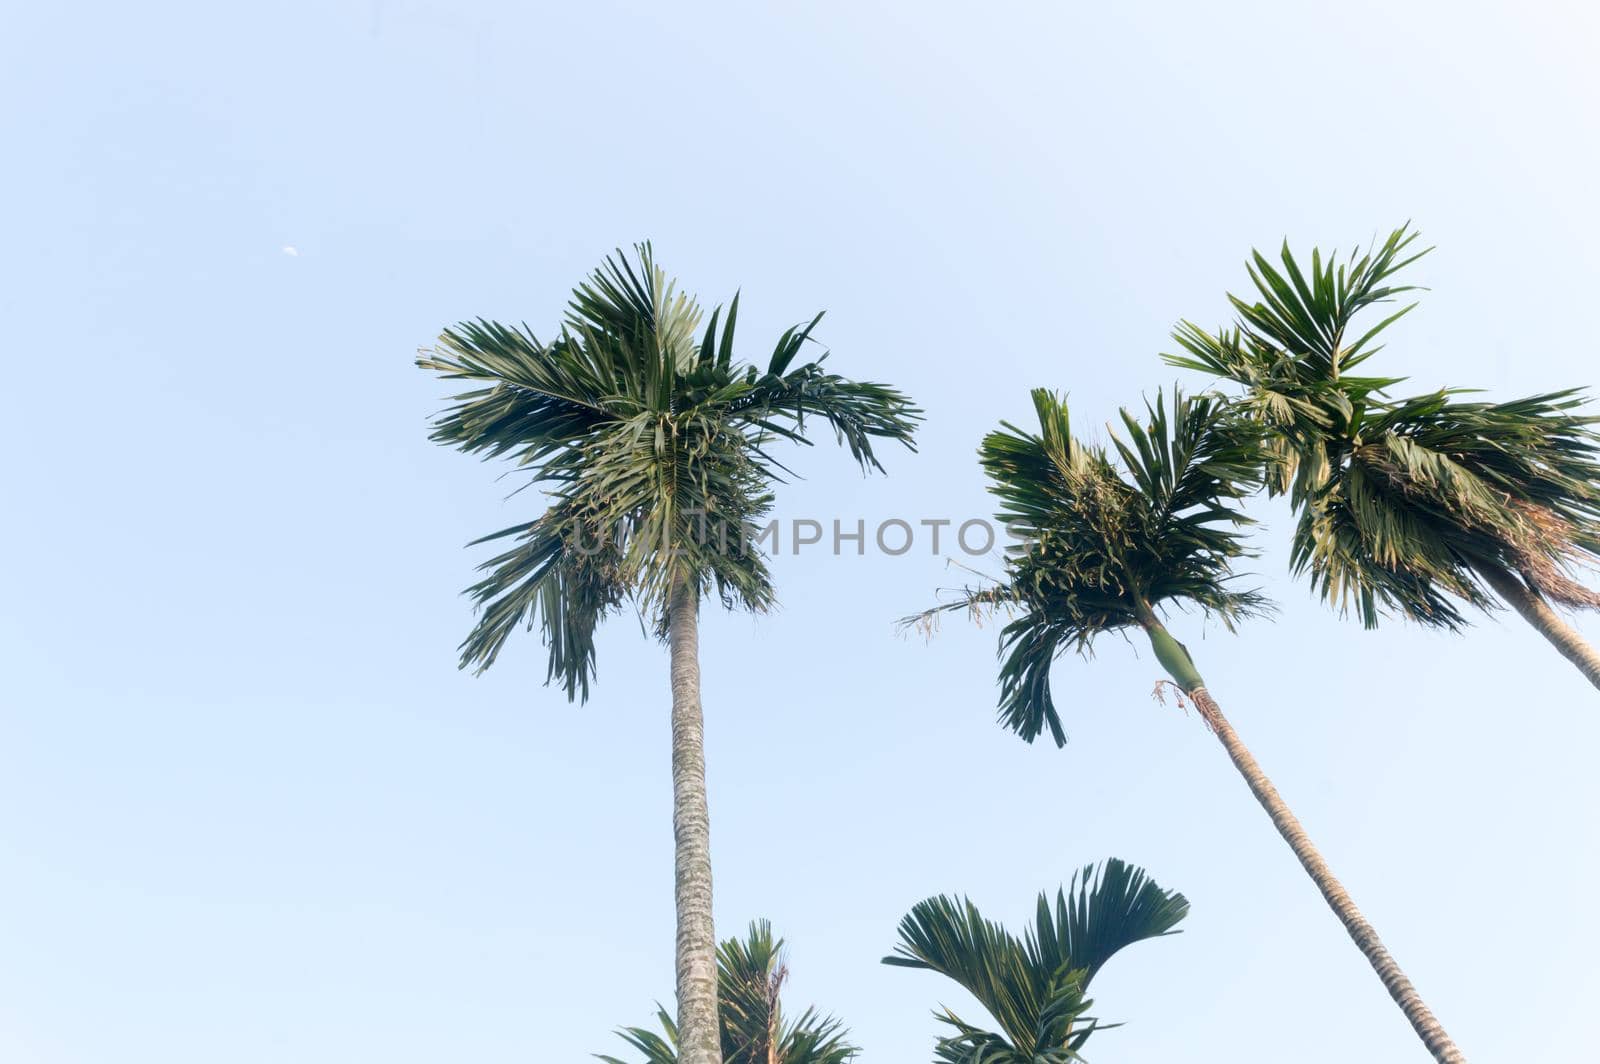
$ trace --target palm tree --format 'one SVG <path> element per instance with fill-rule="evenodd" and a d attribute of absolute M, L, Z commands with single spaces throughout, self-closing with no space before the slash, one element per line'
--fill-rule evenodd
<path fill-rule="evenodd" d="M 934 1015 L 956 1032 L 937 1041 L 935 1056 L 937 1064 L 1064 1064 L 1080 1060 L 1079 1051 L 1094 1031 L 1109 1028 L 1086 1014 L 1093 1003 L 1084 996 L 1091 981 L 1111 955 L 1136 942 L 1170 934 L 1188 912 L 1188 901 L 1180 894 L 1163 890 L 1137 868 L 1114 858 L 1100 866 L 1086 866 L 1067 890 L 1058 890 L 1053 910 L 1047 894 L 1038 895 L 1035 925 L 1020 939 L 985 918 L 970 900 L 939 896 L 921 902 L 900 923 L 901 942 L 885 964 L 936 971 L 956 981 L 978 1000 L 1001 1030 L 997 1033 L 975 1027 L 946 1008 Z"/>
<path fill-rule="evenodd" d="M 1600 560 L 1600 438 L 1580 390 L 1554 392 L 1503 403 L 1468 402 L 1451 388 L 1397 402 L 1383 394 L 1405 378 L 1358 376 L 1350 372 L 1380 350 L 1372 341 L 1416 303 L 1388 314 L 1359 334 L 1353 326 L 1362 311 L 1415 289 L 1390 280 L 1425 253 L 1412 250 L 1418 234 L 1401 226 L 1380 246 L 1341 263 L 1314 250 L 1305 272 L 1284 244 L 1281 272 L 1257 251 L 1249 270 L 1259 301 L 1228 296 L 1239 317 L 1233 327 L 1212 333 L 1183 321 L 1173 336 L 1185 353 L 1166 356 L 1169 363 L 1226 378 L 1245 389 L 1239 402 L 1267 431 L 1270 453 L 1268 491 L 1288 495 L 1298 515 L 1291 560 L 1296 573 L 1308 574 L 1324 600 L 1355 612 L 1370 629 L 1386 608 L 1426 625 L 1455 630 L 1467 623 L 1457 604 L 1484 609 L 1507 602 L 1600 689 L 1600 655 L 1551 608 L 1600 608 L 1600 594 L 1575 580 L 1572 571 Z"/>
<path fill-rule="evenodd" d="M 965 589 L 956 599 L 908 621 L 930 625 L 944 611 L 1005 612 L 1012 617 L 1000 633 L 1000 720 L 1030 743 L 1047 728 L 1059 746 L 1067 741 L 1051 692 L 1050 667 L 1066 648 L 1088 655 L 1097 636 L 1141 629 L 1181 695 L 1193 700 L 1205 725 L 1217 736 L 1258 801 L 1436 1059 L 1449 1062 L 1464 1060 L 1350 898 L 1218 706 L 1186 648 L 1171 635 L 1161 617 L 1166 607 L 1195 607 L 1232 629 L 1236 621 L 1271 608 L 1257 592 L 1233 588 L 1231 562 L 1246 553 L 1237 528 L 1250 523 L 1235 505 L 1257 485 L 1262 461 L 1257 429 L 1219 395 L 1174 396 L 1170 416 L 1162 397 L 1147 405 L 1145 424 L 1122 411 L 1127 440 L 1112 436 L 1114 453 L 1073 438 L 1066 404 L 1045 389 L 1032 392 L 1041 431 L 1035 435 L 1008 424 L 984 438 L 979 455 L 1003 508 L 999 516 L 1023 543 L 1007 556 L 1005 577 L 997 586 Z"/>
<path fill-rule="evenodd" d="M 720 307 L 696 341 L 702 310 L 668 280 L 645 243 L 632 264 L 620 252 L 575 290 L 558 337 L 544 344 L 527 329 L 479 319 L 445 331 L 437 347 L 418 356 L 420 367 L 475 384 L 436 419 L 431 439 L 486 458 L 507 457 L 549 496 L 544 513 L 475 542 L 510 541 L 479 568 L 487 574 L 467 590 L 479 609 L 477 623 L 460 646 L 460 663 L 481 672 L 493 663 L 514 628 L 539 626 L 549 654 L 547 682 L 558 681 L 570 701 L 587 699 L 595 664 L 594 632 L 600 620 L 631 602 L 670 650 L 678 1023 L 687 1064 L 717 1064 L 715 949 L 698 656 L 698 614 L 702 597 L 714 593 L 724 606 L 766 610 L 775 596 L 758 544 L 782 469 L 768 451 L 774 441 L 805 443 L 809 418 L 826 423 L 864 470 L 881 469 L 872 442 L 881 438 L 909 444 L 919 412 L 892 387 L 848 380 L 823 369 L 824 356 L 799 361 L 821 315 L 781 335 L 764 370 L 733 359 L 736 297 L 719 332 Z"/>
<path fill-rule="evenodd" d="M 848 1033 L 840 1021 L 810 1008 L 792 1021 L 783 1017 L 780 994 L 788 975 L 782 940 L 774 937 L 769 921 L 752 922 L 745 939 L 729 938 L 718 950 L 718 981 L 722 1060 L 727 1064 L 846 1064 L 860 1052 L 847 1041 Z M 643 1028 L 625 1028 L 617 1033 L 634 1049 L 644 1054 L 643 1064 L 678 1064 L 678 1029 L 667 1012 L 658 1006 L 657 1017 L 662 1029 L 661 1035 Z M 615 1057 L 597 1055 L 608 1064 L 628 1064 Z"/>

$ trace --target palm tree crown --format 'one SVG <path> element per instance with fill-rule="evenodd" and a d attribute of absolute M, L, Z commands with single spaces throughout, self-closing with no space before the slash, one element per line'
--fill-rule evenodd
<path fill-rule="evenodd" d="M 1299 516 L 1291 552 L 1295 572 L 1309 575 L 1323 598 L 1374 626 L 1385 608 L 1425 624 L 1454 629 L 1466 622 L 1456 603 L 1488 609 L 1501 582 L 1519 576 L 1529 589 L 1562 605 L 1600 607 L 1600 596 L 1572 578 L 1573 567 L 1600 559 L 1600 438 L 1576 388 L 1502 403 L 1465 401 L 1451 388 L 1397 402 L 1385 394 L 1405 378 L 1362 376 L 1349 373 L 1382 349 L 1372 341 L 1415 306 L 1414 301 L 1356 333 L 1360 313 L 1416 289 L 1392 282 L 1398 272 L 1427 252 L 1413 250 L 1419 234 L 1401 226 L 1378 247 L 1340 260 L 1313 250 L 1309 271 L 1302 270 L 1285 243 L 1281 271 L 1257 251 L 1248 270 L 1259 299 L 1228 297 L 1239 317 L 1231 328 L 1212 333 L 1183 321 L 1173 336 L 1185 353 L 1166 356 L 1169 363 L 1226 378 L 1245 389 L 1238 402 L 1266 431 L 1268 490 L 1288 495 Z"/>
<path fill-rule="evenodd" d="M 1140 869 L 1114 858 L 1099 866 L 1089 865 L 1074 877 L 1070 887 L 1057 893 L 1053 907 L 1047 894 L 1038 896 L 1035 922 L 1020 939 L 984 917 L 970 900 L 940 896 L 920 902 L 900 923 L 901 942 L 885 964 L 936 971 L 956 981 L 981 1003 L 1001 1029 L 997 1034 L 972 1025 L 946 1009 L 935 1015 L 956 1032 L 938 1041 L 935 1058 L 942 1064 L 1063 1064 L 1080 1059 L 1077 1052 L 1095 1031 L 1107 1027 L 1085 1014 L 1092 1005 L 1084 993 L 1109 957 L 1137 941 L 1171 934 L 1190 908 L 1183 895 L 1161 889 Z"/>
<path fill-rule="evenodd" d="M 982 440 L 980 458 L 1002 507 L 999 517 L 1023 543 L 1007 557 L 1005 578 L 998 587 L 971 589 L 934 611 L 1007 609 L 1013 617 L 1001 632 L 1000 720 L 1030 742 L 1047 727 L 1058 746 L 1066 739 L 1051 692 L 1049 673 L 1054 658 L 1066 649 L 1089 652 L 1096 636 L 1132 627 L 1149 627 L 1156 608 L 1193 605 L 1227 624 L 1269 608 L 1257 591 L 1232 588 L 1231 563 L 1246 553 L 1238 529 L 1251 522 L 1233 505 L 1258 482 L 1260 458 L 1254 433 L 1219 396 L 1174 394 L 1170 412 L 1162 395 L 1146 405 L 1144 424 L 1126 409 L 1120 413 L 1127 439 L 1113 435 L 1110 450 L 1074 438 L 1065 401 L 1041 388 L 1031 393 L 1041 429 L 1033 434 L 1008 423 Z M 1161 655 L 1164 629 L 1151 634 Z"/>
<path fill-rule="evenodd" d="M 722 943 L 718 952 L 718 986 L 723 1064 L 845 1064 L 858 1054 L 841 1021 L 808 1008 L 794 1019 L 784 1017 L 780 994 L 788 976 L 783 940 L 775 937 L 768 920 L 752 922 L 745 939 L 731 938 Z M 643 1028 L 626 1028 L 618 1033 L 634 1049 L 644 1054 L 644 1064 L 678 1064 L 678 1031 L 669 1014 L 659 1007 L 657 1017 L 662 1029 L 661 1035 Z M 615 1057 L 599 1055 L 608 1064 L 627 1064 Z"/>
<path fill-rule="evenodd" d="M 734 360 L 733 346 L 739 299 L 713 312 L 702 333 L 700 306 L 674 288 L 643 243 L 633 263 L 619 253 L 575 290 L 557 338 L 545 344 L 527 329 L 479 319 L 445 331 L 437 347 L 419 355 L 419 366 L 481 386 L 460 394 L 436 421 L 431 439 L 488 458 L 507 456 L 550 496 L 543 515 L 478 540 L 512 543 L 481 566 L 486 575 L 469 589 L 481 616 L 461 647 L 461 665 L 491 666 L 512 630 L 538 622 L 549 651 L 548 680 L 559 681 L 569 698 L 586 698 L 595 663 L 593 634 L 600 619 L 630 600 L 661 629 L 672 590 L 679 583 L 698 594 L 714 589 L 726 605 L 761 610 L 772 604 L 773 589 L 757 544 L 782 467 L 767 451 L 776 440 L 804 443 L 808 417 L 827 423 L 863 469 L 881 468 L 872 441 L 894 439 L 908 446 L 921 412 L 890 386 L 848 380 L 823 369 L 825 356 L 799 361 L 821 316 L 782 334 L 764 368 Z"/>

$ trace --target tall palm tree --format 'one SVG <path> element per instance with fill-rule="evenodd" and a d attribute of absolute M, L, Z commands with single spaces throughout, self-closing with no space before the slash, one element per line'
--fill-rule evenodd
<path fill-rule="evenodd" d="M 1281 271 L 1257 251 L 1248 272 L 1260 298 L 1253 302 L 1230 295 L 1238 321 L 1214 334 L 1183 321 L 1173 336 L 1184 352 L 1167 356 L 1168 363 L 1213 374 L 1243 386 L 1242 406 L 1267 430 L 1270 452 L 1268 491 L 1288 495 L 1298 515 L 1291 560 L 1296 573 L 1308 574 L 1325 601 L 1356 612 L 1369 629 L 1387 608 L 1426 625 L 1456 630 L 1466 623 L 1458 604 L 1489 610 L 1499 601 L 1509 604 L 1600 689 L 1600 654 L 1551 608 L 1600 608 L 1600 594 L 1574 579 L 1574 570 L 1600 561 L 1600 438 L 1576 388 L 1502 403 L 1466 402 L 1451 388 L 1396 402 L 1384 394 L 1405 378 L 1355 375 L 1351 372 L 1381 349 L 1372 342 L 1414 302 L 1358 331 L 1354 323 L 1362 311 L 1415 289 L 1390 279 L 1427 252 L 1412 250 L 1419 234 L 1401 226 L 1380 246 L 1342 261 L 1314 250 L 1306 272 L 1284 244 Z"/>
<path fill-rule="evenodd" d="M 1098 636 L 1141 629 L 1181 694 L 1193 700 L 1205 725 L 1217 736 L 1249 788 L 1436 1059 L 1454 1063 L 1464 1059 L 1332 872 L 1214 700 L 1187 649 L 1168 630 L 1161 616 L 1168 607 L 1195 607 L 1232 629 L 1236 621 L 1270 608 L 1257 592 L 1233 588 L 1231 563 L 1246 553 L 1237 528 L 1250 523 L 1235 505 L 1257 485 L 1262 461 L 1257 430 L 1218 395 L 1174 396 L 1170 416 L 1162 396 L 1147 406 L 1144 424 L 1125 410 L 1121 416 L 1127 439 L 1112 436 L 1112 451 L 1074 439 L 1065 402 L 1043 389 L 1032 392 L 1040 429 L 1037 435 L 1008 424 L 984 438 L 979 456 L 1003 509 L 998 517 L 1023 541 L 1007 558 L 1004 580 L 996 586 L 966 589 L 955 599 L 910 620 L 927 624 L 950 610 L 1008 613 L 1000 638 L 1000 721 L 1030 742 L 1047 729 L 1060 746 L 1066 738 L 1051 692 L 1050 667 L 1067 648 L 1087 654 Z"/>
<path fill-rule="evenodd" d="M 480 615 L 461 647 L 460 665 L 488 669 L 515 628 L 539 626 L 549 653 L 547 680 L 558 682 L 570 700 L 586 699 L 595 664 L 594 632 L 601 619 L 631 603 L 670 647 L 677 1000 L 685 1064 L 717 1063 L 716 974 L 698 648 L 698 614 L 702 597 L 713 593 L 724 606 L 766 610 L 775 594 L 758 544 L 782 468 L 768 451 L 775 441 L 807 442 L 808 418 L 828 425 L 864 470 L 881 469 L 872 442 L 884 438 L 909 445 L 919 412 L 892 387 L 849 380 L 823 369 L 824 356 L 800 360 L 821 315 L 782 334 L 763 369 L 733 359 L 737 297 L 718 332 L 719 307 L 700 334 L 701 309 L 668 280 L 645 243 L 632 264 L 620 253 L 575 289 L 558 336 L 546 344 L 527 329 L 479 319 L 445 331 L 437 347 L 418 356 L 420 367 L 471 384 L 435 422 L 431 439 L 486 458 L 506 457 L 549 497 L 543 514 L 478 540 L 510 542 L 480 567 L 486 575 L 468 589 Z"/>
<path fill-rule="evenodd" d="M 775 938 L 768 920 L 752 922 L 745 939 L 729 938 L 718 950 L 719 1002 L 722 1059 L 727 1064 L 845 1064 L 858 1054 L 841 1022 L 810 1007 L 793 1020 L 784 1017 L 780 997 L 788 975 L 782 940 Z M 657 1017 L 663 1033 L 632 1027 L 617 1032 L 632 1048 L 644 1054 L 643 1064 L 678 1064 L 679 1030 L 668 1013 L 658 1007 Z M 596 1055 L 608 1064 L 628 1064 L 616 1057 Z"/>
<path fill-rule="evenodd" d="M 1084 996 L 1092 980 L 1110 957 L 1133 942 L 1169 935 L 1189 910 L 1183 895 L 1161 889 L 1140 869 L 1113 858 L 1101 866 L 1087 865 L 1066 890 L 1058 890 L 1053 910 L 1047 894 L 1038 895 L 1035 923 L 1020 939 L 984 917 L 970 900 L 939 896 L 922 901 L 900 923 L 901 942 L 885 964 L 936 971 L 956 981 L 979 1001 L 1001 1030 L 993 1033 L 968 1023 L 946 1008 L 934 1015 L 956 1033 L 938 1040 L 935 1053 L 937 1064 L 1064 1064 L 1080 1060 L 1079 1051 L 1094 1031 L 1109 1028 L 1086 1014 L 1093 1003 Z"/>

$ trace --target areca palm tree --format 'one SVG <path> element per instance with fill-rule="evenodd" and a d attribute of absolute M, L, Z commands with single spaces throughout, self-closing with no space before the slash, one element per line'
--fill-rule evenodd
<path fill-rule="evenodd" d="M 1065 649 L 1087 654 L 1101 635 L 1142 630 L 1181 696 L 1191 699 L 1266 813 L 1431 1052 L 1442 1063 L 1464 1059 L 1331 870 L 1219 707 L 1186 647 L 1170 633 L 1162 616 L 1171 608 L 1194 607 L 1232 629 L 1237 621 L 1270 609 L 1258 592 L 1235 588 L 1232 563 L 1246 553 L 1239 530 L 1250 522 L 1236 504 L 1256 487 L 1262 463 L 1258 429 L 1218 395 L 1173 396 L 1170 413 L 1162 396 L 1147 404 L 1143 422 L 1124 409 L 1121 416 L 1125 438 L 1113 435 L 1110 449 L 1074 438 L 1065 402 L 1044 389 L 1032 392 L 1040 430 L 1036 434 L 1008 424 L 984 438 L 979 456 L 1002 507 L 999 517 L 1021 540 L 999 585 L 966 589 L 953 600 L 910 620 L 930 623 L 940 612 L 959 610 L 1010 615 L 1000 634 L 1000 721 L 1030 742 L 1048 729 L 1058 746 L 1067 741 L 1049 682 L 1052 663 Z"/>
<path fill-rule="evenodd" d="M 1352 608 L 1369 629 L 1389 609 L 1421 624 L 1455 630 L 1467 623 L 1461 607 L 1488 609 L 1508 603 L 1600 689 L 1600 655 L 1552 607 L 1600 609 L 1600 594 L 1576 580 L 1575 572 L 1600 560 L 1600 436 L 1580 390 L 1553 392 L 1502 403 L 1467 401 L 1453 388 L 1398 401 L 1385 394 L 1405 379 L 1351 373 L 1381 349 L 1374 342 L 1390 324 L 1417 306 L 1413 302 L 1358 329 L 1361 313 L 1416 290 L 1393 277 L 1427 252 L 1413 250 L 1418 234 L 1402 226 L 1375 248 L 1342 261 L 1314 250 L 1305 271 L 1284 244 L 1280 269 L 1256 251 L 1249 270 L 1257 300 L 1228 296 L 1238 316 L 1234 326 L 1212 333 L 1186 321 L 1173 334 L 1184 353 L 1167 356 L 1169 363 L 1222 377 L 1244 388 L 1239 402 L 1266 430 L 1270 452 L 1268 491 L 1288 495 L 1298 515 L 1291 557 L 1295 572 L 1309 576 L 1322 598 L 1344 611 Z"/>
<path fill-rule="evenodd" d="M 786 1019 L 781 1006 L 781 993 L 788 976 L 783 940 L 775 938 L 768 920 L 752 922 L 745 939 L 729 938 L 718 950 L 720 1041 L 723 1064 L 847 1064 L 860 1051 L 848 1041 L 848 1033 L 839 1020 L 808 1007 L 798 1018 Z M 617 1032 L 632 1048 L 643 1054 L 642 1064 L 679 1064 L 679 1032 L 670 1015 L 658 1007 L 657 1017 L 662 1033 L 634 1026 Z M 629 1064 L 615 1057 L 597 1055 L 608 1064 Z"/>
<path fill-rule="evenodd" d="M 934 1014 L 955 1033 L 937 1040 L 936 1064 L 1068 1064 L 1082 1059 L 1078 1052 L 1095 1031 L 1109 1028 L 1086 1014 L 1092 1003 L 1085 995 L 1092 980 L 1109 958 L 1132 943 L 1171 934 L 1189 910 L 1185 897 L 1158 887 L 1144 871 L 1114 858 L 1099 866 L 1090 865 L 1074 876 L 1070 889 L 1058 890 L 1053 909 L 1047 894 L 1039 894 L 1034 925 L 1020 939 L 984 917 L 971 900 L 939 896 L 922 901 L 900 922 L 900 943 L 884 964 L 936 971 L 956 981 L 978 1000 L 1001 1030 L 994 1032 L 972 1025 L 947 1008 Z"/>
<path fill-rule="evenodd" d="M 825 356 L 802 359 L 820 315 L 783 333 L 763 367 L 736 361 L 733 349 L 738 300 L 713 312 L 701 333 L 701 308 L 668 280 L 645 243 L 632 263 L 620 252 L 574 290 L 565 320 L 552 342 L 541 342 L 529 329 L 480 319 L 444 332 L 437 347 L 418 356 L 420 367 L 471 384 L 435 422 L 431 439 L 487 459 L 504 457 L 549 497 L 543 514 L 475 541 L 501 544 L 468 592 L 478 608 L 478 620 L 460 647 L 460 665 L 482 671 L 492 665 L 514 629 L 539 627 L 548 651 L 547 682 L 559 683 L 569 700 L 586 700 L 595 667 L 594 633 L 600 621 L 631 603 L 669 648 L 670 670 L 678 1021 L 685 1064 L 717 1063 L 716 973 L 698 647 L 698 615 L 702 598 L 712 594 L 725 606 L 765 611 L 775 595 L 758 543 L 782 468 L 769 452 L 775 442 L 809 443 L 806 430 L 817 422 L 829 427 L 865 471 L 880 468 L 873 441 L 887 438 L 910 446 L 919 412 L 896 389 L 839 377 L 822 367 Z"/>

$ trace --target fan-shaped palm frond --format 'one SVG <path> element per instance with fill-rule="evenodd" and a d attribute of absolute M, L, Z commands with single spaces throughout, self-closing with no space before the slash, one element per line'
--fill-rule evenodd
<path fill-rule="evenodd" d="M 1261 460 L 1254 426 L 1236 416 L 1220 396 L 1174 393 L 1170 410 L 1163 395 L 1146 404 L 1144 421 L 1122 410 L 1123 437 L 1113 433 L 1110 449 L 1088 445 L 1073 436 L 1066 402 L 1043 388 L 1032 393 L 1040 430 L 1034 434 L 1008 423 L 983 439 L 979 456 L 1002 507 L 998 517 L 1022 543 L 1008 558 L 1001 586 L 965 589 L 958 598 L 912 620 L 947 611 L 1003 609 L 1013 617 L 1001 631 L 1001 721 L 1030 742 L 1047 728 L 1059 745 L 1066 739 L 1050 688 L 1049 669 L 1057 655 L 1067 649 L 1088 653 L 1098 635 L 1133 627 L 1149 627 L 1158 608 L 1194 606 L 1228 626 L 1270 608 L 1258 592 L 1233 588 L 1232 561 L 1248 554 L 1237 529 L 1252 522 L 1235 505 L 1258 481 Z"/>
<path fill-rule="evenodd" d="M 1093 978 L 1112 955 L 1135 942 L 1170 934 L 1189 909 L 1183 895 L 1161 889 L 1140 869 L 1114 858 L 1099 866 L 1089 865 L 1074 877 L 1070 887 L 1058 890 L 1053 909 L 1048 895 L 1039 895 L 1035 923 L 1020 939 L 984 917 L 970 900 L 938 896 L 918 904 L 900 923 L 901 942 L 884 964 L 937 971 L 957 982 L 979 1001 L 1001 1029 L 998 1034 L 976 1028 L 947 1009 L 935 1015 L 957 1033 L 940 1039 L 936 1059 L 951 1064 L 1062 1064 L 1079 1059 L 1078 1051 L 1100 1024 L 1085 1014 L 1092 1004 L 1084 995 Z"/>
<path fill-rule="evenodd" d="M 574 699 L 586 698 L 594 669 L 593 630 L 603 617 L 631 599 L 659 626 L 674 581 L 717 593 L 725 605 L 763 610 L 773 601 L 770 577 L 757 545 L 783 468 L 769 452 L 774 441 L 807 443 L 808 418 L 826 424 L 864 470 L 881 468 L 873 441 L 890 438 L 908 446 L 920 412 L 892 387 L 846 379 L 824 369 L 825 355 L 800 361 L 821 315 L 782 334 L 762 368 L 735 360 L 733 350 L 739 299 L 713 312 L 702 333 L 702 310 L 667 278 L 644 244 L 633 261 L 618 253 L 574 291 L 566 320 L 553 341 L 541 342 L 528 328 L 480 320 L 449 329 L 417 362 L 445 378 L 480 385 L 457 395 L 435 423 L 432 440 L 487 458 L 507 457 L 551 498 L 544 516 L 485 538 L 512 541 L 511 548 L 483 563 L 484 577 L 468 591 L 480 611 L 478 623 L 461 646 L 461 665 L 487 669 L 517 626 L 541 626 L 549 652 L 549 675 Z"/>
<path fill-rule="evenodd" d="M 846 1064 L 860 1051 L 847 1041 L 848 1033 L 840 1021 L 809 1008 L 794 1020 L 784 1018 L 780 996 L 789 972 L 783 958 L 783 941 L 774 936 L 769 921 L 752 922 L 745 939 L 731 938 L 723 942 L 718 951 L 718 990 L 723 1064 Z M 676 1025 L 665 1011 L 657 1009 L 661 1035 L 642 1028 L 625 1028 L 618 1033 L 630 1047 L 644 1055 L 642 1064 L 678 1064 Z M 616 1058 L 602 1055 L 597 1058 L 610 1064 L 628 1064 Z"/>

